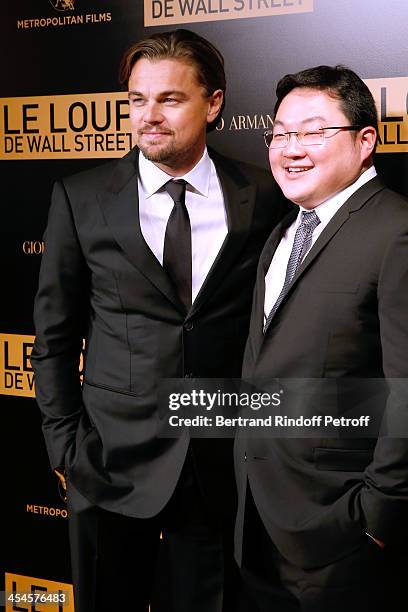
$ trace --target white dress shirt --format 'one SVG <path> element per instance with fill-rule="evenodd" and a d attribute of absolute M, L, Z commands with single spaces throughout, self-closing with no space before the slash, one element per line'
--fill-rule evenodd
<path fill-rule="evenodd" d="M 138 180 L 140 225 L 143 236 L 147 244 L 159 262 L 163 265 L 164 240 L 167 223 L 174 204 L 173 200 L 164 188 L 165 183 L 172 179 L 183 179 L 187 182 L 186 195 L 185 201 L 190 220 L 192 236 L 192 300 L 194 301 L 219 252 L 228 232 L 227 218 L 221 186 L 213 163 L 205 149 L 202 157 L 192 170 L 181 176 L 171 177 L 144 157 L 142 152 L 139 156 L 139 176 Z"/>
<path fill-rule="evenodd" d="M 288 263 L 294 240 L 295 234 L 301 222 L 301 215 L 302 211 L 308 212 L 309 210 L 299 206 L 299 212 L 295 220 L 286 230 L 274 254 L 265 279 L 264 321 L 268 315 L 276 301 L 283 287 Z M 341 206 L 350 198 L 353 193 L 370 180 L 376 176 L 376 171 L 374 166 L 370 166 L 354 183 L 332 197 L 315 207 L 314 209 L 320 220 L 320 224 L 313 230 L 311 248 L 324 229 Z"/>

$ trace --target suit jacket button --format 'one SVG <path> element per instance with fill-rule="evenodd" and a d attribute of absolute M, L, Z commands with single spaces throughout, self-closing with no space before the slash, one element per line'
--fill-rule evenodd
<path fill-rule="evenodd" d="M 247 454 L 245 451 L 244 456 L 244 461 L 247 461 Z"/>
<path fill-rule="evenodd" d="M 187 331 L 191 331 L 194 327 L 194 323 L 191 321 L 188 322 L 184 324 L 184 329 Z"/>

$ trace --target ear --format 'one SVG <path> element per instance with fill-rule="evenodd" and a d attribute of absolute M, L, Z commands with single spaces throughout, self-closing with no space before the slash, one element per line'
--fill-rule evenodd
<path fill-rule="evenodd" d="M 207 123 L 212 123 L 218 115 L 222 105 L 224 97 L 223 91 L 219 89 L 214 91 L 212 95 L 208 97 L 208 104 L 207 119 Z"/>
<path fill-rule="evenodd" d="M 362 128 L 359 134 L 362 161 L 364 161 L 373 155 L 373 151 L 374 151 L 377 140 L 377 133 L 374 127 L 370 126 Z"/>

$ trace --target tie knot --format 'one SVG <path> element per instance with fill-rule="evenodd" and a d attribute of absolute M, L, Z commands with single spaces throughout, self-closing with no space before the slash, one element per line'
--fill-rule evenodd
<path fill-rule="evenodd" d="M 165 188 L 175 203 L 180 203 L 184 204 L 185 198 L 186 185 L 187 185 L 186 181 L 182 179 L 178 179 L 174 180 L 170 180 L 165 184 Z"/>
<path fill-rule="evenodd" d="M 311 232 L 313 232 L 315 228 L 319 225 L 320 221 L 319 217 L 318 216 L 314 210 L 313 210 L 309 212 L 302 211 L 302 215 L 301 224 L 304 228 Z"/>

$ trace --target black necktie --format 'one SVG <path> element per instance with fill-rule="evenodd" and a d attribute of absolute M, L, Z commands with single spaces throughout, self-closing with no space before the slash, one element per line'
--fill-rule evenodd
<path fill-rule="evenodd" d="M 165 184 L 165 188 L 175 203 L 171 213 L 166 228 L 164 244 L 163 263 L 164 268 L 172 280 L 178 292 L 179 297 L 189 311 L 192 301 L 192 262 L 191 239 L 191 227 L 188 212 L 185 203 L 186 180 L 172 180 Z"/>

